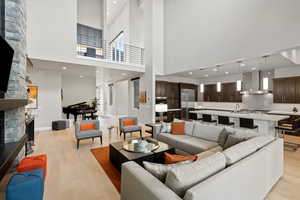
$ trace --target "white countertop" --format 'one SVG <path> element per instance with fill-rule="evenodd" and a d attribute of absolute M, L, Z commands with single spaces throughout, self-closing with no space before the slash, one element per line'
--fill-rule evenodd
<path fill-rule="evenodd" d="M 287 115 L 291 115 L 289 116 L 294 115 L 300 116 L 300 112 L 286 111 L 277 111 L 276 110 L 268 112 L 268 114 L 272 114 Z"/>
<path fill-rule="evenodd" d="M 238 113 L 227 111 L 223 111 L 205 110 L 198 110 L 196 111 L 190 111 L 190 113 L 201 114 L 208 114 L 218 116 L 226 116 L 234 118 L 245 118 L 257 120 L 266 121 L 274 121 L 276 122 L 289 117 L 290 116 L 284 115 L 272 115 L 266 114 L 250 113 L 244 114 L 246 113 Z"/>

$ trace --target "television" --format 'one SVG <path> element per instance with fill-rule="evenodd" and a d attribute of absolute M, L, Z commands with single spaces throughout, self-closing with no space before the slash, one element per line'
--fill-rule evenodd
<path fill-rule="evenodd" d="M 1 70 L 0 77 L 0 97 L 4 97 L 4 93 L 6 93 L 8 88 L 8 83 L 10 75 L 13 59 L 14 54 L 14 50 L 2 36 L 0 36 L 0 53 L 1 57 L 0 64 L 0 72 Z"/>

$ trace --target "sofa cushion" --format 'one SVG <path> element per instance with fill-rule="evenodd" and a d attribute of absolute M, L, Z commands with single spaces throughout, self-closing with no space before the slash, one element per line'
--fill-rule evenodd
<path fill-rule="evenodd" d="M 199 183 L 210 176 L 214 175 L 216 173 L 225 168 L 226 164 L 226 160 L 223 154 L 221 153 L 217 153 L 213 155 L 203 159 L 195 161 L 192 163 L 176 167 L 176 168 L 170 170 L 167 175 L 166 182 L 165 184 L 177 194 L 179 195 L 177 196 L 183 197 L 186 191 L 190 188 Z"/>
<path fill-rule="evenodd" d="M 185 161 L 190 160 L 194 161 L 197 160 L 197 155 L 180 155 L 172 154 L 165 152 L 164 155 L 165 160 L 165 164 L 173 164 Z"/>
<path fill-rule="evenodd" d="M 187 137 L 185 138 L 177 141 L 176 149 L 177 148 L 191 154 L 197 154 L 207 150 L 215 147 L 218 146 L 218 143 L 210 141 L 195 137 Z"/>
<path fill-rule="evenodd" d="M 164 182 L 168 172 L 169 171 L 174 168 L 179 166 L 193 162 L 192 160 L 187 160 L 189 161 L 185 161 L 173 164 L 163 164 L 153 163 L 145 161 L 144 160 L 143 164 L 146 170 L 161 181 Z"/>
<path fill-rule="evenodd" d="M 102 132 L 98 130 L 90 130 L 86 131 L 81 131 L 76 134 L 77 139 L 82 139 L 86 138 L 97 137 L 102 135 Z"/>
<path fill-rule="evenodd" d="M 274 136 L 265 135 L 265 136 L 254 137 L 254 138 L 248 140 L 248 141 L 253 143 L 257 148 L 258 149 L 259 149 L 265 146 L 270 143 L 276 139 Z"/>
<path fill-rule="evenodd" d="M 136 125 L 131 125 L 133 126 L 127 126 L 123 127 L 123 131 L 125 132 L 129 132 L 140 131 L 141 129 L 141 127 Z"/>
<path fill-rule="evenodd" d="M 261 134 L 257 132 L 250 129 L 244 129 L 236 128 L 226 127 L 225 129 L 230 132 L 235 132 L 235 134 L 245 138 L 245 139 L 249 139 L 254 137 L 261 136 Z"/>
<path fill-rule="evenodd" d="M 157 139 L 162 142 L 166 143 L 174 147 L 177 147 L 177 141 L 186 140 L 184 139 L 190 138 L 190 136 L 184 135 L 175 135 L 168 133 L 161 133 L 157 135 Z"/>
<path fill-rule="evenodd" d="M 257 147 L 254 142 L 247 140 L 249 141 L 242 142 L 233 146 L 229 148 L 224 151 L 223 152 L 226 158 L 226 163 L 227 165 L 231 165 L 246 157 L 251 154 L 257 150 Z"/>
<path fill-rule="evenodd" d="M 218 143 L 223 149 L 224 147 L 224 146 L 229 135 L 231 135 L 235 133 L 236 132 L 231 132 L 226 129 L 223 129 L 220 134 L 218 139 Z"/>
<path fill-rule="evenodd" d="M 204 125 L 199 123 L 195 123 L 193 132 L 193 136 L 196 137 L 212 141 L 217 142 L 220 134 L 223 129 L 223 127 L 214 126 L 210 125 Z"/>

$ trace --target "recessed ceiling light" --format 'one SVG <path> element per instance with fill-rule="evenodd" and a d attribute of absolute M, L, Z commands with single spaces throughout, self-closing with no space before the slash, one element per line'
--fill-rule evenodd
<path fill-rule="evenodd" d="M 229 74 L 230 73 L 226 71 L 225 74 Z"/>
<path fill-rule="evenodd" d="M 117 4 L 117 1 L 113 1 L 113 4 Z"/>
<path fill-rule="evenodd" d="M 194 72 L 189 72 L 189 75 L 192 75 L 193 73 Z"/>
<path fill-rule="evenodd" d="M 256 71 L 256 67 L 255 67 L 250 68 L 254 71 L 255 69 Z"/>
<path fill-rule="evenodd" d="M 85 76 L 81 75 L 80 74 L 80 78 L 83 78 Z"/>
<path fill-rule="evenodd" d="M 68 68 L 66 67 L 62 67 L 63 70 L 66 70 Z"/>
<path fill-rule="evenodd" d="M 127 74 L 126 73 L 122 73 L 122 76 L 126 76 Z"/>

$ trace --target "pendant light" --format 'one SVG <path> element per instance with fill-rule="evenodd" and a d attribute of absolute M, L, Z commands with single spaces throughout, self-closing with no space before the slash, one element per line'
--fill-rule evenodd
<path fill-rule="evenodd" d="M 266 90 L 264 91 L 269 90 L 269 79 L 266 75 L 264 78 L 263 76 L 263 90 Z M 266 68 L 267 66 L 267 59 L 269 56 L 270 55 L 267 55 L 263 56 L 265 63 L 264 62 Z"/>

